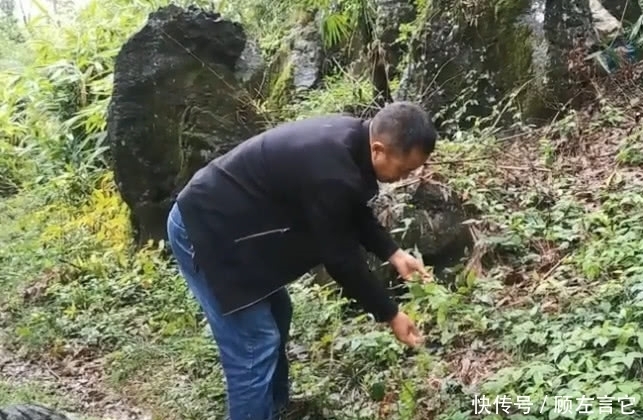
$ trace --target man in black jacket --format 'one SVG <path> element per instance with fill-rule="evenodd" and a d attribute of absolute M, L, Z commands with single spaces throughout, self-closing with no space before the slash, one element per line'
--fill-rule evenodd
<path fill-rule="evenodd" d="M 418 344 L 421 338 L 412 321 L 400 311 L 383 284 L 376 281 L 360 251 L 362 246 L 383 261 L 389 261 L 404 279 L 415 273 L 427 274 L 417 260 L 399 248 L 386 230 L 380 225 L 366 203 L 378 193 L 378 182 L 393 182 L 403 178 L 424 163 L 433 150 L 437 136 L 429 115 L 416 105 L 398 101 L 385 107 L 371 120 L 335 115 L 312 118 L 280 125 L 249 139 L 198 171 L 180 193 L 169 215 L 167 224 L 170 246 L 190 289 L 203 309 L 219 349 L 221 362 L 227 382 L 229 420 L 268 420 L 289 403 L 288 364 L 285 350 L 292 314 L 291 302 L 285 286 L 321 263 L 330 275 L 379 322 L 388 323 L 398 340 L 410 346 Z"/>

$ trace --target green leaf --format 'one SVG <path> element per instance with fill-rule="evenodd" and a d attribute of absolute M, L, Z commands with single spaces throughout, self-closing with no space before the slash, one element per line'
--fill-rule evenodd
<path fill-rule="evenodd" d="M 537 333 L 533 333 L 530 335 L 530 339 L 533 343 L 541 345 L 545 345 L 547 343 L 546 334 L 539 332 L 535 332 Z"/>
<path fill-rule="evenodd" d="M 609 342 L 609 338 L 608 338 L 604 336 L 600 336 L 602 337 L 597 337 L 594 341 L 594 345 L 598 345 L 602 347 L 603 347 Z"/>
<path fill-rule="evenodd" d="M 556 361 L 560 355 L 564 350 L 564 346 L 562 344 L 558 344 L 550 349 L 551 360 L 552 362 L 556 362 Z"/>
<path fill-rule="evenodd" d="M 612 382 L 605 382 L 600 386 L 596 392 L 598 396 L 608 396 L 608 397 L 612 396 L 614 392 L 617 388 L 615 384 Z"/>
<path fill-rule="evenodd" d="M 376 382 L 371 385 L 370 391 L 370 395 L 371 397 L 374 401 L 382 401 L 384 398 L 386 391 L 386 386 L 384 382 Z"/>
<path fill-rule="evenodd" d="M 627 381 L 617 385 L 618 390 L 630 396 L 640 389 L 642 387 L 641 383 L 631 381 Z M 611 394 L 607 394 L 608 396 Z"/>
<path fill-rule="evenodd" d="M 628 368 L 631 368 L 635 360 L 635 359 L 643 357 L 643 354 L 639 352 L 630 352 L 625 355 L 621 360 Z"/>

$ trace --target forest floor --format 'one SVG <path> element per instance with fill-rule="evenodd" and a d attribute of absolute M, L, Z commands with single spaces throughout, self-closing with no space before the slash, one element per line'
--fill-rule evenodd
<path fill-rule="evenodd" d="M 291 286 L 295 309 L 290 350 L 294 393 L 314 398 L 327 419 L 478 419 L 481 401 L 488 403 L 486 418 L 501 418 L 503 395 L 512 419 L 597 418 L 643 418 L 643 362 L 643 151 L 640 91 L 617 91 L 599 102 L 545 127 L 500 138 L 489 133 L 469 133 L 463 141 L 440 144 L 432 160 L 429 179 L 453 189 L 480 213 L 469 224 L 478 241 L 471 255 L 455 268 L 455 280 L 412 286 L 404 307 L 426 332 L 428 347 L 412 352 L 398 344 L 388 330 L 359 316 L 346 316 L 346 302 L 337 300 L 330 289 L 304 280 Z M 0 200 L 0 278 L 0 404 L 38 402 L 94 419 L 189 419 L 222 418 L 224 390 L 216 353 L 200 313 L 173 265 L 154 246 L 134 254 L 130 249 L 127 210 L 117 194 L 110 172 L 103 172 L 92 187 L 78 194 L 75 179 L 57 180 Z M 592 398 L 593 414 L 581 412 L 583 397 Z M 562 396 L 567 396 L 570 406 L 558 406 Z"/>

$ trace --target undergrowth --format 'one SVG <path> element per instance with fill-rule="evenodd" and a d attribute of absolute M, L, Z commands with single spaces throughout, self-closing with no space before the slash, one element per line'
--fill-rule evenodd
<path fill-rule="evenodd" d="M 337 299 L 332 286 L 322 287 L 306 278 L 290 286 L 295 306 L 290 352 L 294 393 L 313 397 L 332 419 L 467 419 L 471 418 L 552 419 L 556 418 L 621 419 L 642 418 L 643 332 L 643 188 L 640 107 L 607 96 L 594 110 L 573 112 L 542 130 L 519 127 L 523 134 L 503 138 L 496 129 L 460 132 L 455 142 L 441 141 L 431 163 L 431 180 L 453 188 L 478 214 L 469 221 L 477 244 L 466 260 L 453 269 L 455 280 L 411 285 L 404 308 L 427 335 L 426 345 L 417 351 L 404 348 L 385 327 L 371 323 L 365 315 L 348 317 L 348 302 Z M 105 161 L 105 113 L 111 86 L 111 60 L 121 44 L 145 20 L 145 14 L 159 5 L 118 1 L 108 8 L 93 2 L 83 11 L 82 19 L 61 28 L 47 21 L 33 23 L 30 38 L 18 45 L 25 50 L 24 72 L 5 67 L 0 74 L 0 198 L 0 324 L 6 348 L 17 357 L 56 368 L 74 363 L 100 365 L 101 385 L 118 393 L 123 400 L 148 409 L 158 419 L 202 419 L 223 416 L 224 387 L 217 354 L 202 315 L 161 244 L 152 244 L 136 252 L 132 248 L 128 213 Z M 331 80 L 324 91 L 303 98 L 287 112 L 302 116 L 342 110 L 354 101 L 352 80 Z M 46 391 L 51 384 L 14 385 L 1 380 L 2 403 L 31 400 L 53 404 L 60 403 Z"/>

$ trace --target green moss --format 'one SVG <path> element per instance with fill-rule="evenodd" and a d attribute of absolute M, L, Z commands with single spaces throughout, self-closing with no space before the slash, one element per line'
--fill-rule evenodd
<path fill-rule="evenodd" d="M 432 58 L 440 72 L 435 81 L 444 91 L 447 96 L 454 98 L 443 111 L 445 115 L 452 115 L 459 121 L 461 115 L 487 115 L 498 101 L 506 101 L 512 93 L 516 97 L 510 105 L 519 107 L 525 115 L 541 116 L 547 102 L 547 98 L 539 81 L 533 65 L 533 55 L 532 28 L 527 24 L 520 22 L 520 17 L 529 14 L 530 0 L 480 0 L 473 2 L 466 0 L 432 0 L 427 7 L 429 11 L 421 31 L 429 33 L 423 37 L 430 40 L 434 33 L 435 25 L 455 27 L 455 33 L 448 35 L 464 49 L 455 48 L 441 56 Z"/>
<path fill-rule="evenodd" d="M 528 11 L 529 1 L 525 0 L 516 1 L 512 0 L 495 0 L 495 26 L 502 29 L 497 33 L 497 42 L 491 58 L 491 62 L 497 63 L 496 78 L 498 86 L 507 93 L 516 92 L 516 103 L 521 109 L 524 115 L 535 117 L 541 117 L 548 115 L 547 108 L 548 93 L 544 91 L 533 68 L 533 47 L 531 42 L 532 30 L 526 25 L 516 24 L 517 18 Z"/>
<path fill-rule="evenodd" d="M 294 92 L 293 77 L 293 66 L 288 49 L 283 46 L 276 54 L 270 67 L 269 74 L 270 74 L 269 83 L 268 96 L 266 100 L 266 105 L 269 111 L 278 112 L 288 104 L 292 98 L 292 93 Z"/>
<path fill-rule="evenodd" d="M 272 91 L 271 89 L 270 101 L 276 105 L 282 106 L 290 95 L 289 92 L 292 86 L 293 74 L 293 67 L 292 62 L 288 61 L 276 79 Z"/>
<path fill-rule="evenodd" d="M 494 0 L 493 5 L 493 18 L 490 23 L 496 32 L 493 54 L 494 62 L 498 64 L 498 68 L 503 74 L 502 79 L 507 87 L 519 85 L 529 76 L 532 63 L 532 54 L 530 42 L 531 32 L 530 28 L 516 24 L 517 18 L 526 12 L 530 2 L 526 0 Z"/>
<path fill-rule="evenodd" d="M 529 0 L 488 0 L 478 14 L 474 22 L 469 21 L 470 27 L 466 34 L 474 45 L 485 46 L 487 53 L 485 68 L 492 74 L 496 86 L 503 92 L 507 94 L 516 93 L 517 105 L 528 114 L 539 114 L 544 104 L 540 87 L 534 79 L 531 37 L 532 33 L 528 26 L 518 23 L 518 17 L 528 12 Z M 525 85 L 531 79 L 533 83 Z"/>
<path fill-rule="evenodd" d="M 484 3 L 478 2 L 475 8 L 471 7 L 458 11 L 458 15 L 453 17 L 459 21 L 465 19 L 466 30 L 463 35 L 475 48 L 484 47 L 489 56 L 486 62 L 492 65 L 490 70 L 498 70 L 503 72 L 502 80 L 507 84 L 512 85 L 519 82 L 529 71 L 531 64 L 531 55 L 529 39 L 531 34 L 529 27 L 516 24 L 518 17 L 526 12 L 529 6 L 529 0 L 488 0 Z"/>
<path fill-rule="evenodd" d="M 492 63 L 496 63 L 496 69 L 499 75 L 498 81 L 501 88 L 506 89 L 518 87 L 530 77 L 532 62 L 532 52 L 530 43 L 531 31 L 528 27 L 522 26 L 512 25 L 510 30 L 503 30 L 498 38 L 498 41 L 491 48 Z"/>
<path fill-rule="evenodd" d="M 506 26 L 512 24 L 518 16 L 526 12 L 530 5 L 529 0 L 492 0 L 491 3 L 495 16 L 495 22 L 502 28 L 506 28 Z"/>

